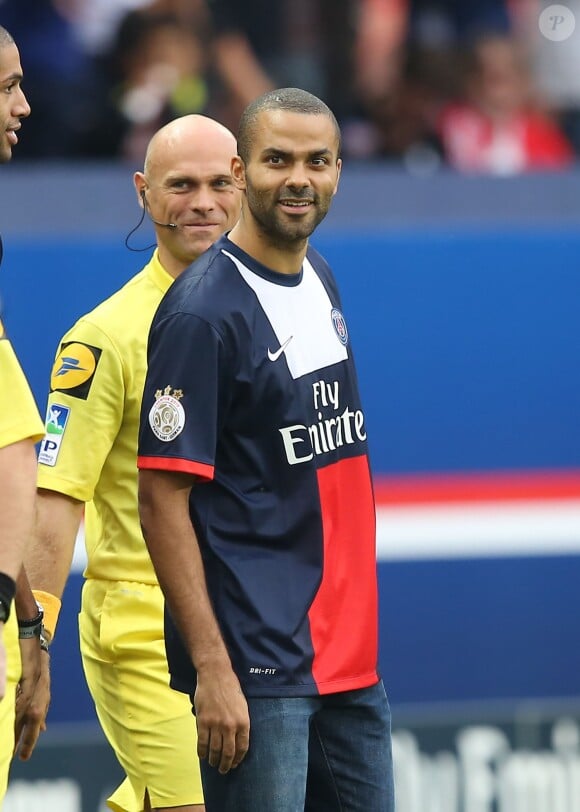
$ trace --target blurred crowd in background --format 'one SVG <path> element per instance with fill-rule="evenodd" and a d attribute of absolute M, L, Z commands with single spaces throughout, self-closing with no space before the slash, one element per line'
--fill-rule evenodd
<path fill-rule="evenodd" d="M 323 98 L 335 112 L 344 133 L 343 156 L 350 161 L 390 160 L 417 174 L 428 174 L 445 165 L 464 172 L 506 175 L 527 171 L 565 169 L 580 156 L 580 0 L 567 0 L 566 6 L 578 18 L 578 29 L 563 42 L 542 35 L 537 21 L 546 4 L 539 0 L 0 0 L 0 23 L 12 33 L 20 49 L 25 75 L 24 87 L 33 111 L 21 133 L 18 155 L 20 160 L 119 160 L 141 167 L 146 144 L 155 130 L 175 116 L 199 112 L 216 118 L 235 131 L 241 110 L 258 94 L 278 86 L 299 86 Z"/>

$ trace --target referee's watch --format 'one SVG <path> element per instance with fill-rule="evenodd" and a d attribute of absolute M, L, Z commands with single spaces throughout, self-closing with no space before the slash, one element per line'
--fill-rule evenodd
<path fill-rule="evenodd" d="M 46 635 L 44 630 L 44 626 L 42 626 L 39 639 L 40 643 L 40 649 L 48 654 L 49 652 L 49 641 Z"/>

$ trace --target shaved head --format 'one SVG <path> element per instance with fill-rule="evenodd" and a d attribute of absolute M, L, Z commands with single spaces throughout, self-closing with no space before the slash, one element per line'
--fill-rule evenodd
<path fill-rule="evenodd" d="M 227 230 L 231 229 L 239 217 L 241 205 L 241 192 L 234 186 L 231 168 L 237 150 L 236 139 L 228 129 L 213 119 L 200 115 L 187 115 L 174 120 L 163 127 L 152 137 L 146 153 L 143 171 L 135 173 L 134 180 L 139 202 L 151 219 L 155 228 L 160 261 L 171 275 L 176 276 L 181 272 Z"/>
<path fill-rule="evenodd" d="M 11 35 L 4 27 L 0 26 L 0 48 L 9 45 L 14 44 L 14 40 Z"/>
<path fill-rule="evenodd" d="M 207 144 L 214 144 L 217 150 L 222 148 L 227 153 L 236 154 L 236 140 L 233 134 L 224 126 L 215 120 L 202 115 L 192 114 L 175 119 L 164 126 L 152 137 L 147 149 L 144 164 L 144 174 L 149 179 L 160 168 L 169 163 L 174 163 L 176 152 L 189 151 L 194 154 Z"/>

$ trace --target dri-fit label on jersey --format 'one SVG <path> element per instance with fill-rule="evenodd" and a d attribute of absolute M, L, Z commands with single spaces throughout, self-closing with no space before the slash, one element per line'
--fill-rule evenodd
<path fill-rule="evenodd" d="M 57 391 L 64 392 L 71 396 L 86 400 L 88 396 L 94 376 L 102 351 L 101 349 L 81 342 L 68 342 L 62 344 L 52 370 L 50 384 L 51 392 Z"/>
<path fill-rule="evenodd" d="M 60 447 L 70 412 L 68 407 L 57 404 L 49 404 L 46 417 L 45 425 L 46 433 L 44 438 L 41 442 L 38 462 L 53 467 L 56 463 Z"/>

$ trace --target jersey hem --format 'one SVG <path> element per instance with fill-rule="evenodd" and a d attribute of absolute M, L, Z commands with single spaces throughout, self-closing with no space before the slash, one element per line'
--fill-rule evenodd
<path fill-rule="evenodd" d="M 26 440 L 32 440 L 35 444 L 44 438 L 45 434 L 44 427 L 35 420 L 29 420 L 15 425 L 11 425 L 9 430 L 4 431 L 0 433 L 0 449 Z"/>
<path fill-rule="evenodd" d="M 93 492 L 89 490 L 84 490 L 79 487 L 77 483 L 58 477 L 54 477 L 44 471 L 45 467 L 50 469 L 52 467 L 39 462 L 37 478 L 37 488 L 55 492 L 65 495 L 83 503 L 87 503 L 93 499 Z"/>
<path fill-rule="evenodd" d="M 379 677 L 377 671 L 371 673 L 329 682 L 317 683 L 317 687 L 320 694 L 335 693 L 360 689 L 372 686 L 379 681 Z"/>
<path fill-rule="evenodd" d="M 245 696 L 255 698 L 275 698 L 319 696 L 363 689 L 376 684 L 381 680 L 377 670 L 372 673 L 339 680 L 316 684 L 317 683 L 299 684 L 292 686 L 283 686 L 279 690 L 263 689 L 257 686 L 253 687 L 242 684 L 242 689 Z M 189 695 L 193 694 L 195 686 L 171 675 L 170 684 L 173 689 Z"/>

